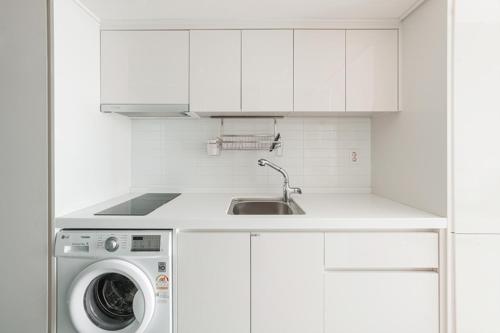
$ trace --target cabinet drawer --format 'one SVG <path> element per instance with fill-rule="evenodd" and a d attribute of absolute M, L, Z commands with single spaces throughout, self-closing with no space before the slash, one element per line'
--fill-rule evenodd
<path fill-rule="evenodd" d="M 439 258 L 439 248 L 438 233 L 430 232 L 397 232 L 389 233 L 367 232 L 336 232 L 336 233 L 325 233 L 325 265 L 327 269 L 431 269 L 438 268 Z"/>
<path fill-rule="evenodd" d="M 439 280 L 438 273 L 432 272 L 357 272 L 341 271 L 325 273 L 325 333 L 439 333 Z"/>

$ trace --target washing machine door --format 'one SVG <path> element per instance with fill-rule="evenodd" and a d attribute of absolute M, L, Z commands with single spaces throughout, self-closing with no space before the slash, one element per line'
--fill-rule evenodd
<path fill-rule="evenodd" d="M 155 307 L 155 294 L 151 281 L 143 271 L 135 265 L 127 261 L 116 259 L 107 259 L 95 263 L 85 268 L 75 279 L 70 287 L 68 301 L 70 317 L 74 326 L 78 332 L 87 333 L 115 332 L 126 333 L 144 333 L 154 315 Z"/>

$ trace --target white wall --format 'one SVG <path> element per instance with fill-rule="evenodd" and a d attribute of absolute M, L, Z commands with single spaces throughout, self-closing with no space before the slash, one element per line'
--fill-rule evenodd
<path fill-rule="evenodd" d="M 72 0 L 54 0 L 54 38 L 55 47 L 54 56 L 55 86 L 54 90 L 55 98 L 54 140 L 55 162 L 55 214 L 58 216 L 112 197 L 127 192 L 130 184 L 130 119 L 116 115 L 101 114 L 99 110 L 100 98 L 100 32 L 98 23 Z"/>
<path fill-rule="evenodd" d="M 47 70 L 48 56 L 47 2 L 37 0 L 5 0 L 1 2 L 0 19 L 0 230 L 0 260 L 2 264 L 0 278 L 0 331 L 12 333 L 38 333 L 47 332 L 48 304 L 48 276 L 49 184 L 49 143 L 48 74 Z"/>
<path fill-rule="evenodd" d="M 426 211 L 446 216 L 446 202 L 447 118 L 447 0 L 428 0 L 402 22 L 401 30 L 402 40 L 401 54 L 402 68 L 402 113 L 374 117 L 372 125 L 373 171 L 373 189 L 375 193 Z"/>
<path fill-rule="evenodd" d="M 371 185 L 370 131 L 371 123 L 369 118 L 286 118 L 278 120 L 278 130 L 282 135 L 284 144 L 283 157 L 264 151 L 223 151 L 220 156 L 208 156 L 206 152 L 206 140 L 217 137 L 219 128 L 219 119 L 181 120 L 134 120 L 132 127 L 132 186 L 136 189 L 155 189 L 189 192 L 201 191 L 214 192 L 281 192 L 282 176 L 269 168 L 258 167 L 257 160 L 264 157 L 284 167 L 290 175 L 292 185 L 302 187 L 305 192 L 369 192 Z M 225 119 L 225 134 L 273 133 L 273 124 L 272 120 L 233 119 Z M 351 164 L 350 159 L 352 150 L 358 152 L 360 162 Z"/>

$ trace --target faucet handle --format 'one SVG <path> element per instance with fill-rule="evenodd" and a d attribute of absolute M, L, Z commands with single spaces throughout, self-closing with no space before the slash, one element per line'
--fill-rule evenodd
<path fill-rule="evenodd" d="M 293 193 L 302 194 L 302 189 L 297 187 L 292 187 L 291 190 Z"/>

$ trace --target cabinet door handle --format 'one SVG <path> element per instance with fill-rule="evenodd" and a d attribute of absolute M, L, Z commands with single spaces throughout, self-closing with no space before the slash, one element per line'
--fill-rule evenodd
<path fill-rule="evenodd" d="M 255 233 L 251 233 L 250 236 L 253 237 L 260 237 L 260 234 Z"/>

